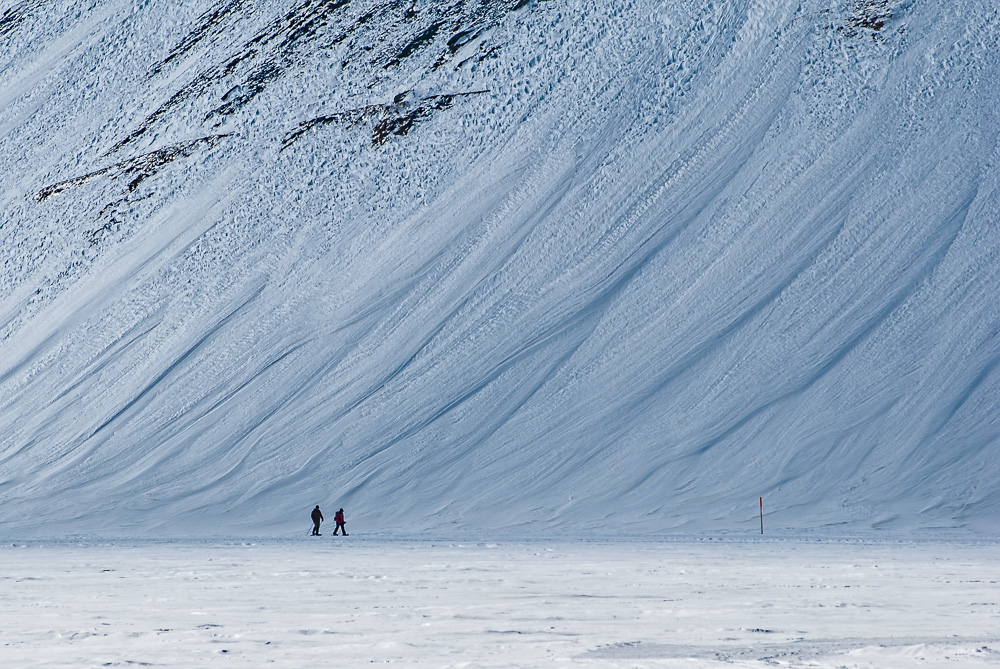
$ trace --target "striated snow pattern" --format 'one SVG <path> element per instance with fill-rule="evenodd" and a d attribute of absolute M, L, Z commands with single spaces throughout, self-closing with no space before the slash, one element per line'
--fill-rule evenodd
<path fill-rule="evenodd" d="M 1000 531 L 1000 110 L 1000 11 L 991 0 L 656 0 L 324 0 L 274 1 L 12 0 L 0 15 L 0 533 L 305 533 L 312 505 L 347 509 L 352 531 L 627 533 L 757 531 L 759 495 L 770 527 L 795 532 Z"/>

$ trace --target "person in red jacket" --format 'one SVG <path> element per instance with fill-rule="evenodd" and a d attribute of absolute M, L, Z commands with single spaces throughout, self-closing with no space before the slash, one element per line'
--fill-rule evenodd
<path fill-rule="evenodd" d="M 346 531 L 344 511 L 342 508 L 335 514 L 335 518 L 334 518 L 336 526 L 333 534 L 336 535 L 338 534 L 338 530 L 343 530 L 343 536 L 348 536 Z"/>

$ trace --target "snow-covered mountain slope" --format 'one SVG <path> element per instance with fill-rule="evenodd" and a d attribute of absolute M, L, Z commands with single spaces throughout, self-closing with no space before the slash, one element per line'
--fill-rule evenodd
<path fill-rule="evenodd" d="M 771 526 L 797 531 L 937 528 L 1000 529 L 1000 263 L 998 119 L 1000 18 L 995 3 L 893 0 L 463 0 L 135 1 L 15 0 L 0 15 L 0 532 L 305 532 L 313 504 L 347 508 L 350 526 L 372 530 L 566 532 L 755 531 L 760 494 Z"/>

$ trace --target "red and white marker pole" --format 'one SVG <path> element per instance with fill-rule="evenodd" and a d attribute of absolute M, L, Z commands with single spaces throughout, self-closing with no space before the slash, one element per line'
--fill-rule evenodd
<path fill-rule="evenodd" d="M 763 507 L 762 496 L 759 498 L 760 506 L 760 524 L 761 532 L 762 536 L 764 534 L 763 519 L 763 510 L 762 512 Z"/>

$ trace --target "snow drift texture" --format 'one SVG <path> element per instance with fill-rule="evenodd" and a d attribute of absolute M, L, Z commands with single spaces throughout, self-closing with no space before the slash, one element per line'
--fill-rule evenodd
<path fill-rule="evenodd" d="M 311 506 L 346 507 L 354 531 L 561 532 L 756 531 L 760 494 L 772 528 L 845 531 L 951 528 L 995 532 L 1000 512 L 1000 266 L 998 117 L 1000 21 L 995 3 L 887 0 L 635 0 L 343 0 L 172 2 L 16 0 L 0 11 L 0 526 L 3 532 L 307 532 Z"/>

